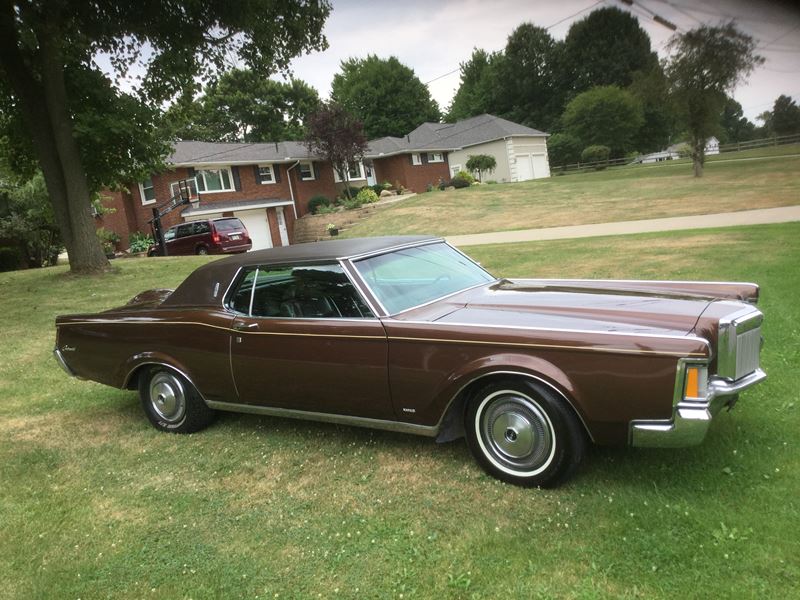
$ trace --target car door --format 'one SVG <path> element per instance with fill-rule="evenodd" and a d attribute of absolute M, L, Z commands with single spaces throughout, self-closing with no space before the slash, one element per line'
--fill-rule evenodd
<path fill-rule="evenodd" d="M 329 413 L 379 419 L 394 419 L 388 384 L 388 344 L 383 325 L 372 313 L 338 264 L 319 264 L 253 268 L 243 273 L 228 300 L 228 306 L 237 313 L 233 324 L 234 332 L 231 342 L 231 367 L 241 403 L 323 413 Z"/>

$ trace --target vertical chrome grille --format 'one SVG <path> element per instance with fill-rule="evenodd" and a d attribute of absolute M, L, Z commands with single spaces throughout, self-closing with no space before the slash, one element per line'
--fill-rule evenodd
<path fill-rule="evenodd" d="M 762 313 L 751 306 L 721 319 L 719 323 L 719 330 L 717 362 L 717 374 L 728 379 L 737 380 L 759 368 L 759 358 L 761 343 L 761 325 L 763 318 Z"/>
<path fill-rule="evenodd" d="M 761 332 L 760 327 L 741 333 L 737 333 L 736 340 L 736 365 L 735 378 L 737 379 L 754 371 L 759 367 L 759 357 L 761 341 Z"/>

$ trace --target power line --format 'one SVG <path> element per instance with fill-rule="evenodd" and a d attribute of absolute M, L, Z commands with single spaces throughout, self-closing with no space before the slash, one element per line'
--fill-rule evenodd
<path fill-rule="evenodd" d="M 545 30 L 549 30 L 566 21 L 575 17 L 584 12 L 593 8 L 598 5 L 603 3 L 606 0 L 597 0 L 596 2 L 568 16 L 545 28 Z M 424 82 L 424 86 L 460 71 L 461 67 L 460 65 L 459 67 L 447 72 L 428 81 Z"/>

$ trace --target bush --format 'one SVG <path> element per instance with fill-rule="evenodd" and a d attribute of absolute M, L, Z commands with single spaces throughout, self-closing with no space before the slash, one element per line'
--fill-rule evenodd
<path fill-rule="evenodd" d="M 130 245 L 129 250 L 130 253 L 134 253 L 147 252 L 154 243 L 153 238 L 148 234 L 136 231 L 132 233 L 129 238 Z"/>
<path fill-rule="evenodd" d="M 0 272 L 11 271 L 19 269 L 22 264 L 22 254 L 19 248 L 11 247 L 0 247 Z"/>
<path fill-rule="evenodd" d="M 495 180 L 487 180 L 485 183 L 488 185 L 493 185 L 499 183 Z"/>
<path fill-rule="evenodd" d="M 116 249 L 116 245 L 120 242 L 120 236 L 112 230 L 107 230 L 102 227 L 96 230 L 96 234 L 102 245 L 106 255 L 110 255 L 114 253 Z"/>
<path fill-rule="evenodd" d="M 357 193 L 356 198 L 363 204 L 367 204 L 376 202 L 380 199 L 378 195 L 374 190 L 369 187 L 364 187 Z"/>
<path fill-rule="evenodd" d="M 357 209 L 361 207 L 363 203 L 359 200 L 357 196 L 355 198 L 349 199 L 346 198 L 342 200 L 342 205 L 346 210 L 350 210 Z"/>
<path fill-rule="evenodd" d="M 336 213 L 338 211 L 338 207 L 334 205 L 319 205 L 315 214 L 319 215 Z"/>
<path fill-rule="evenodd" d="M 385 190 L 384 184 L 377 184 L 369 187 L 372 189 L 379 197 L 381 193 L 381 192 Z"/>
<path fill-rule="evenodd" d="M 358 188 L 350 186 L 349 189 L 349 195 L 352 199 L 353 198 L 357 197 L 358 193 L 360 192 L 362 188 Z M 348 196 L 348 194 L 344 191 L 343 190 L 343 194 L 345 198 Z"/>
<path fill-rule="evenodd" d="M 331 201 L 327 197 L 323 195 L 316 195 L 309 200 L 308 205 L 309 212 L 312 214 L 317 214 L 320 207 L 324 206 L 326 207 L 331 205 Z"/>
<path fill-rule="evenodd" d="M 473 184 L 475 181 L 474 177 L 467 171 L 461 170 L 454 176 L 453 180 L 463 180 L 469 185 Z"/>
<path fill-rule="evenodd" d="M 549 160 L 551 166 L 561 166 L 576 163 L 580 160 L 581 154 L 581 142 L 577 137 L 568 133 L 555 133 L 547 141 L 547 148 Z"/>
<path fill-rule="evenodd" d="M 453 177 L 455 178 L 451 179 L 448 185 L 453 187 L 457 189 L 466 188 L 471 186 L 470 182 L 463 178 Z"/>
<path fill-rule="evenodd" d="M 581 162 L 590 162 L 597 163 L 594 168 L 597 170 L 601 170 L 605 168 L 610 154 L 610 149 L 608 146 L 598 145 L 593 145 L 585 148 L 581 154 Z"/>

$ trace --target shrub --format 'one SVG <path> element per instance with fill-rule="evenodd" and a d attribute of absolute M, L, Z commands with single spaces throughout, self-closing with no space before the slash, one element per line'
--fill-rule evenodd
<path fill-rule="evenodd" d="M 308 203 L 308 208 L 311 214 L 316 214 L 321 206 L 330 206 L 331 202 L 326 196 L 320 195 L 316 195 L 311 198 Z"/>
<path fill-rule="evenodd" d="M 426 186 L 426 192 L 431 192 L 435 189 L 432 183 L 428 183 Z"/>
<path fill-rule="evenodd" d="M 449 183 L 449 185 L 457 189 L 466 188 L 471 186 L 471 183 L 464 178 L 454 177 Z"/>
<path fill-rule="evenodd" d="M 349 189 L 349 195 L 351 198 L 355 198 L 361 190 L 363 188 L 358 188 L 350 186 L 348 189 Z M 344 193 L 346 198 L 347 197 L 348 193 Z"/>
<path fill-rule="evenodd" d="M 111 230 L 107 230 L 102 227 L 96 230 L 96 234 L 102 245 L 104 252 L 108 255 L 113 254 L 120 240 L 120 236 L 115 232 Z"/>
<path fill-rule="evenodd" d="M 10 271 L 19 269 L 22 264 L 22 254 L 18 247 L 0 247 L 0 272 Z"/>
<path fill-rule="evenodd" d="M 363 204 L 367 204 L 376 202 L 380 199 L 378 195 L 374 190 L 369 187 L 364 187 L 357 193 L 356 198 Z"/>
<path fill-rule="evenodd" d="M 384 190 L 387 190 L 392 189 L 392 184 L 388 181 L 384 181 L 381 185 Z"/>
<path fill-rule="evenodd" d="M 379 197 L 381 193 L 381 192 L 385 190 L 384 184 L 377 184 L 369 187 L 378 195 Z"/>
<path fill-rule="evenodd" d="M 363 203 L 359 200 L 357 196 L 355 198 L 349 199 L 346 198 L 342 200 L 342 205 L 346 210 L 350 210 L 357 209 L 361 207 Z"/>
<path fill-rule="evenodd" d="M 598 163 L 594 166 L 596 170 L 601 170 L 605 168 L 610 154 L 610 149 L 608 146 L 598 145 L 593 145 L 585 148 L 581 154 L 581 162 L 593 162 Z"/>
<path fill-rule="evenodd" d="M 487 180 L 486 183 L 488 185 L 493 185 L 499 183 L 495 180 Z"/>
<path fill-rule="evenodd" d="M 576 163 L 580 160 L 581 154 L 581 142 L 577 137 L 568 133 L 555 133 L 547 141 L 547 148 L 549 159 L 551 166 L 561 166 Z"/>
<path fill-rule="evenodd" d="M 495 157 L 491 155 L 480 154 L 478 155 L 470 155 L 466 164 L 467 170 L 471 172 L 477 172 L 480 180 L 482 181 L 482 176 L 484 172 L 493 172 L 497 166 Z"/>
<path fill-rule="evenodd" d="M 338 207 L 334 205 L 319 205 L 315 214 L 321 215 L 324 214 L 330 214 L 338 212 Z"/>
<path fill-rule="evenodd" d="M 136 231 L 138 232 L 132 232 L 129 238 L 130 245 L 129 252 L 134 253 L 146 252 L 154 243 L 153 238 L 148 234 Z"/>
<path fill-rule="evenodd" d="M 475 182 L 474 178 L 468 171 L 461 170 L 454 176 L 453 180 L 459 179 L 465 181 L 469 185 Z"/>

